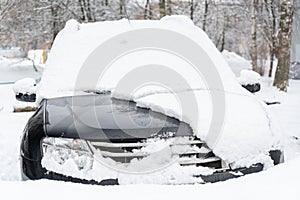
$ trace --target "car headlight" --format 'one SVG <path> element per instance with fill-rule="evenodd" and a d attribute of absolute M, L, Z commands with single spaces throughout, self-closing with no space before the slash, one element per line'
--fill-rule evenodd
<path fill-rule="evenodd" d="M 57 162 L 54 164 L 58 164 L 62 165 L 71 160 L 75 163 L 79 170 L 87 171 L 92 169 L 94 160 L 93 155 L 89 147 L 88 143 L 84 140 L 79 139 L 59 138 L 49 137 L 45 137 L 42 142 L 43 153 L 43 157 L 55 162 Z"/>

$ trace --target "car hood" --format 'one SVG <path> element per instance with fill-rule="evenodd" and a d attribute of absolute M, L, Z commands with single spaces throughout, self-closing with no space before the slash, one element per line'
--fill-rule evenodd
<path fill-rule="evenodd" d="M 134 102 L 124 100 L 112 99 L 110 94 L 97 94 L 95 95 L 87 95 L 46 99 L 44 104 L 45 108 L 44 116 L 45 122 L 45 131 L 48 136 L 79 138 L 95 140 L 103 140 L 107 139 L 112 140 L 143 139 L 158 136 L 190 136 L 193 134 L 189 125 L 174 118 L 169 117 L 160 113 L 152 111 L 148 109 L 138 108 Z"/>

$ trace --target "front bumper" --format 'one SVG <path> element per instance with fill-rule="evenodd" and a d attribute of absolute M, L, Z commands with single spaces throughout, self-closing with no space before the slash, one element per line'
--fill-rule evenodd
<path fill-rule="evenodd" d="M 21 156 L 21 176 L 24 181 L 35 179 L 45 178 L 45 179 L 61 181 L 77 183 L 85 184 L 98 185 L 119 185 L 119 183 L 118 179 L 107 179 L 103 180 L 100 182 L 93 180 L 86 180 L 72 177 L 63 175 L 58 173 L 47 171 L 46 173 L 44 170 L 40 173 L 45 175 L 42 175 L 44 176 L 39 178 L 33 177 L 33 174 L 27 174 L 30 172 L 25 170 L 28 169 L 34 169 L 34 168 L 38 163 L 38 161 L 35 161 L 29 160 Z M 229 180 L 229 179 L 236 178 L 249 174 L 259 172 L 263 170 L 263 165 L 261 164 L 257 164 L 247 168 L 242 168 L 234 170 L 231 170 L 216 172 L 210 175 L 201 175 L 200 177 L 202 178 L 205 183 L 212 183 Z"/>

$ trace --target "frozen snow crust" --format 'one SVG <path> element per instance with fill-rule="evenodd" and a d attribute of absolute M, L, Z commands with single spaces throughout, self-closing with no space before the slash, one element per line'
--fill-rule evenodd
<path fill-rule="evenodd" d="M 74 95 L 75 87 L 79 72 L 89 56 L 98 46 L 117 35 L 129 31 L 151 28 L 170 30 L 185 36 L 203 48 L 203 60 L 209 59 L 220 76 L 224 88 L 211 88 L 207 86 L 205 78 L 213 77 L 205 77 L 200 80 L 198 75 L 190 65 L 175 57 L 162 51 L 155 51 L 151 49 L 131 53 L 114 62 L 101 78 L 99 84 L 91 86 L 87 84 L 80 87 L 81 92 L 87 90 L 111 90 L 113 97 L 133 100 L 141 107 L 145 107 L 168 115 L 177 118 L 190 124 L 195 134 L 207 143 L 214 153 L 233 167 L 247 167 L 256 163 L 263 163 L 267 169 L 274 164 L 268 155 L 269 150 L 280 148 L 275 134 L 272 130 L 266 106 L 240 86 L 222 55 L 203 31 L 194 25 L 188 18 L 181 16 L 168 16 L 158 21 L 142 20 L 129 22 L 125 20 L 80 24 L 73 20 L 68 22 L 63 30 L 58 34 L 48 58 L 43 76 L 38 91 L 38 99 Z M 115 89 L 122 77 L 135 68 L 153 63 L 157 65 L 169 66 L 188 81 L 188 89 L 178 84 L 178 89 L 165 87 L 158 85 L 142 86 L 133 93 Z M 214 106 L 211 99 L 212 90 L 225 96 L 225 118 L 219 124 L 221 131 L 213 141 L 208 134 L 213 117 Z M 180 95 L 187 96 L 192 94 L 197 102 L 192 111 L 182 113 L 182 106 L 178 99 Z M 172 44 L 176 45 L 180 41 L 173 41 Z M 100 60 L 106 55 L 98 55 Z M 194 115 L 197 109 L 200 115 Z M 147 40 L 147 38 L 137 38 L 138 39 Z M 127 41 L 119 41 L 125 44 Z"/>

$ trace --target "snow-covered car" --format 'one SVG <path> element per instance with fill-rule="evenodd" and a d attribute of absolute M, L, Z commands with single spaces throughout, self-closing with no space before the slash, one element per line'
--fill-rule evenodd
<path fill-rule="evenodd" d="M 238 79 L 239 83 L 246 89 L 250 92 L 252 93 L 256 93 L 256 92 L 260 91 L 261 87 L 260 82 L 261 77 L 258 73 L 251 70 L 242 70 L 240 73 L 240 77 Z"/>
<path fill-rule="evenodd" d="M 43 178 L 93 184 L 121 184 L 144 183 L 173 184 L 203 183 L 221 181 L 266 169 L 282 161 L 282 154 L 279 141 L 271 127 L 272 123 L 267 114 L 266 105 L 258 100 L 238 83 L 225 60 L 204 32 L 195 26 L 188 18 L 181 16 L 169 16 L 157 21 L 146 20 L 132 21 L 123 20 L 111 22 L 100 22 L 88 24 L 80 24 L 73 20 L 68 22 L 63 30 L 58 34 L 48 58 L 43 76 L 37 92 L 37 98 L 40 103 L 37 111 L 28 121 L 21 142 L 21 170 L 23 179 L 39 179 Z M 222 88 L 207 88 L 204 83 L 197 79 L 195 69 L 178 60 L 177 54 L 167 55 L 159 49 L 158 52 L 148 50 L 152 43 L 148 43 L 147 49 L 137 52 L 129 51 L 135 55 L 126 55 L 123 62 L 116 62 L 102 77 L 100 84 L 90 85 L 93 74 L 83 80 L 83 84 L 77 86 L 86 64 L 97 66 L 91 71 L 95 74 L 98 69 L 97 65 L 119 49 L 115 47 L 108 55 L 93 53 L 93 50 L 97 49 L 115 36 L 130 31 L 151 30 L 151 37 L 126 37 L 111 41 L 121 49 L 137 41 L 149 41 L 156 44 L 156 34 L 159 30 L 176 32 L 189 39 L 200 48 L 191 59 L 199 59 L 201 65 L 220 74 Z M 157 86 L 143 87 L 133 93 L 128 94 L 127 87 L 116 90 L 122 76 L 133 70 L 132 66 L 145 66 L 147 61 L 170 66 L 191 83 L 187 89 L 177 80 L 171 90 Z M 185 107 L 178 102 L 174 95 L 187 99 L 188 108 L 186 112 L 180 113 Z M 153 77 L 162 75 L 163 80 L 169 80 L 171 75 L 164 73 L 163 68 L 158 68 Z M 171 41 L 170 45 L 181 50 L 186 45 Z M 214 116 L 215 111 L 224 111 L 224 117 Z M 127 81 L 134 81 L 140 77 L 130 77 Z M 218 81 L 217 77 L 210 77 L 213 83 Z M 149 72 L 143 79 L 152 78 Z M 216 95 L 216 102 L 212 102 L 212 95 Z M 164 37 L 162 43 L 169 39 Z M 91 57 L 99 60 L 95 62 Z M 194 101 L 188 97 L 193 97 Z"/>
<path fill-rule="evenodd" d="M 35 105 L 36 97 L 37 83 L 35 79 L 31 78 L 24 78 L 15 82 L 13 86 L 13 92 L 14 90 L 16 100 L 17 100 L 13 106 L 14 110 L 14 112 L 27 112 L 36 111 L 37 107 L 36 103 Z"/>

